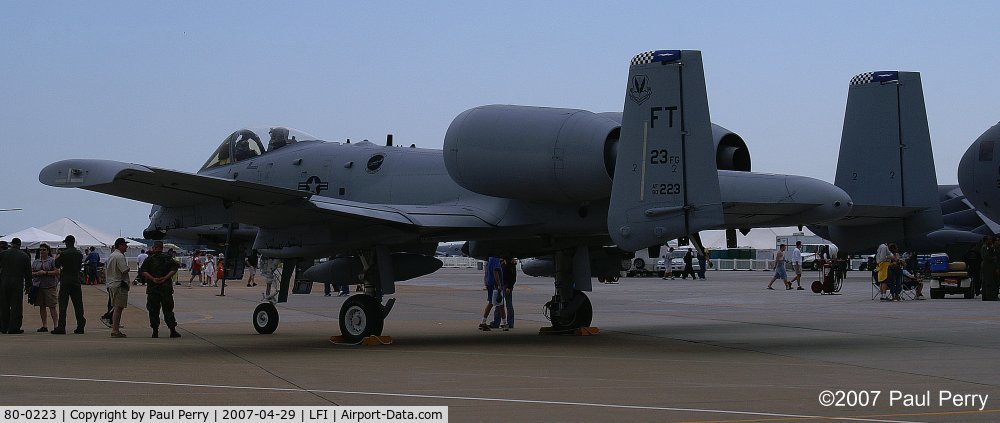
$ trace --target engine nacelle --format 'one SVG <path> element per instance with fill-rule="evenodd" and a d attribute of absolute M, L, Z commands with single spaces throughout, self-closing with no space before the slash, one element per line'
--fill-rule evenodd
<path fill-rule="evenodd" d="M 571 203 L 609 198 L 616 159 L 621 117 L 619 112 L 593 113 L 586 110 L 505 105 L 488 105 L 467 110 L 455 118 L 447 131 L 444 142 L 444 159 L 449 175 L 464 188 L 485 195 L 534 201 Z M 741 136 L 713 123 L 712 130 L 716 153 L 717 168 L 721 170 L 751 171 L 751 161 L 748 147 Z"/>
<path fill-rule="evenodd" d="M 492 105 L 473 108 L 462 113 L 454 119 L 446 134 L 443 147 L 446 168 L 452 178 L 464 188 L 485 195 L 534 201 L 559 202 L 578 202 L 602 199 L 610 196 L 615 151 L 620 129 L 618 122 L 588 111 L 571 109 L 502 105 Z"/>
<path fill-rule="evenodd" d="M 719 125 L 712 124 L 712 130 L 713 138 L 716 149 L 716 156 L 717 168 L 721 170 L 744 171 L 751 171 L 751 160 L 749 150 L 744 140 L 738 135 Z"/>
<path fill-rule="evenodd" d="M 744 140 L 737 134 L 725 128 L 713 123 L 712 128 L 713 141 L 716 151 L 716 161 L 718 170 L 747 171 L 751 171 L 751 163 L 749 150 Z M 622 112 L 602 112 L 597 115 L 616 121 L 620 125 L 622 118 Z M 610 172 L 613 174 L 613 166 Z M 612 159 L 612 165 L 615 159 Z"/>

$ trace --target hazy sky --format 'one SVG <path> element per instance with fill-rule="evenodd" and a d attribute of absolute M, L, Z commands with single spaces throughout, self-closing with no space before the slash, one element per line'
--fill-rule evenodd
<path fill-rule="evenodd" d="M 636 53 L 656 49 L 702 49 L 713 121 L 740 134 L 750 145 L 754 171 L 800 174 L 833 181 L 849 80 L 856 73 L 879 70 L 921 71 L 939 183 L 956 183 L 957 162 L 973 140 L 1000 119 L 1000 24 L 1000 2 L 833 1 L 635 2 L 538 1 L 522 2 L 220 2 L 54 2 L 0 1 L 0 127 L 3 131 L 0 208 L 22 207 L 24 211 L 0 213 L 0 235 L 67 216 L 112 232 L 138 237 L 147 224 L 148 205 L 88 191 L 45 187 L 36 178 L 44 165 L 66 158 L 105 158 L 195 172 L 226 135 L 243 126 L 288 125 L 328 140 L 367 139 L 382 143 L 386 133 L 394 133 L 396 143 L 439 148 L 451 119 L 469 107 L 498 103 L 579 108 L 595 111 L 621 111 L 629 59 Z"/>

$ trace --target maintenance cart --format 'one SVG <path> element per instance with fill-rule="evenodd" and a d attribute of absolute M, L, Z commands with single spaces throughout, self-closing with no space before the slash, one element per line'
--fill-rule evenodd
<path fill-rule="evenodd" d="M 846 264 L 844 260 L 828 259 L 817 259 L 815 268 L 818 270 L 819 278 L 811 284 L 811 288 L 814 293 L 827 294 L 835 294 L 840 292 L 843 286 L 844 274 Z"/>

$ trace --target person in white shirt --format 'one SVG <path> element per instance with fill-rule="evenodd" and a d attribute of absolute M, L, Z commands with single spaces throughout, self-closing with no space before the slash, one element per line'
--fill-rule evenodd
<path fill-rule="evenodd" d="M 886 294 L 888 287 L 887 283 L 890 263 L 891 253 L 886 243 L 883 243 L 878 246 L 875 258 L 877 265 L 877 274 L 876 278 L 879 284 L 880 295 L 882 301 L 890 301 L 891 299 Z"/>
<path fill-rule="evenodd" d="M 662 279 L 667 280 L 674 280 L 675 278 L 673 274 L 672 267 L 672 255 L 674 251 L 674 247 L 668 247 L 667 253 L 663 256 L 664 262 L 664 266 L 665 270 Z"/>
<path fill-rule="evenodd" d="M 140 269 L 148 256 L 147 251 L 143 249 L 137 257 L 137 265 Z M 146 285 L 146 281 L 137 275 L 137 276 L 133 285 L 139 284 Z"/>
<path fill-rule="evenodd" d="M 796 276 L 791 280 L 797 284 L 797 290 L 803 290 L 801 285 L 802 267 L 802 256 L 801 252 L 802 242 L 797 240 L 795 247 L 792 251 L 790 255 L 792 266 Z"/>

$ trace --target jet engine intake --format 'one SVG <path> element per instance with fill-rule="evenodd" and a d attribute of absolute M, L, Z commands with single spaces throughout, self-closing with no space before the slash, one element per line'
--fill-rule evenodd
<path fill-rule="evenodd" d="M 570 203 L 602 199 L 610 196 L 615 148 L 620 130 L 619 122 L 585 110 L 504 105 L 488 105 L 467 110 L 455 118 L 447 131 L 443 145 L 445 165 L 451 177 L 464 188 L 485 195 L 534 201 Z"/>

